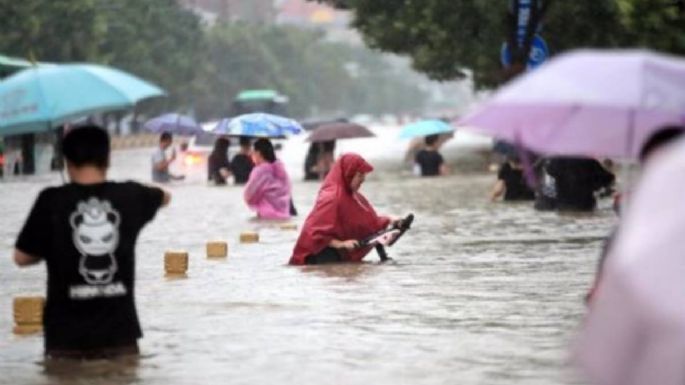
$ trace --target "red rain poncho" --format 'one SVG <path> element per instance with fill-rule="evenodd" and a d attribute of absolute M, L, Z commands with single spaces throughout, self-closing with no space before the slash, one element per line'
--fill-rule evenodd
<path fill-rule="evenodd" d="M 387 227 L 391 220 L 386 217 L 378 216 L 373 208 L 363 195 L 350 189 L 350 183 L 357 172 L 368 173 L 374 169 L 362 157 L 356 154 L 345 154 L 335 163 L 324 181 L 317 198 L 316 204 L 306 220 L 291 257 L 290 264 L 304 264 L 307 256 L 318 253 L 328 246 L 332 239 L 345 241 L 351 239 L 360 240 Z M 357 250 L 351 251 L 338 249 L 346 262 L 359 262 L 371 250 L 371 246 Z"/>

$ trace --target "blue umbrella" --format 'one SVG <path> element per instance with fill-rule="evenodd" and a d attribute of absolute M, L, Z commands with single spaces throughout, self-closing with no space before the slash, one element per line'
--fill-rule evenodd
<path fill-rule="evenodd" d="M 303 130 L 302 126 L 294 120 L 275 115 L 263 113 L 252 113 L 240 115 L 231 119 L 222 119 L 212 131 L 213 133 L 221 135 L 259 137 L 284 137 L 301 133 Z"/>
<path fill-rule="evenodd" d="M 164 91 L 158 87 L 122 71 L 104 66 L 85 64 L 67 64 L 63 65 L 33 67 L 19 72 L 0 82 L 0 135 L 6 135 L 46 131 L 79 117 L 95 113 L 132 107 L 137 102 L 146 98 L 163 95 Z"/>
<path fill-rule="evenodd" d="M 147 130 L 159 134 L 165 132 L 181 135 L 187 135 L 191 136 L 200 133 L 204 132 L 201 127 L 192 117 L 175 113 L 168 113 L 149 120 L 142 126 Z"/>
<path fill-rule="evenodd" d="M 437 134 L 453 132 L 455 129 L 450 125 L 440 120 L 425 120 L 417 122 L 408 125 L 403 128 L 400 134 L 400 138 L 406 139 L 409 138 L 419 137 Z"/>

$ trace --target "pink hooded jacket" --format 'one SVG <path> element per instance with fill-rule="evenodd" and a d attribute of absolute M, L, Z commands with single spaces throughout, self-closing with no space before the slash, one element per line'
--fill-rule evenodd
<path fill-rule="evenodd" d="M 250 174 L 247 184 L 244 191 L 244 199 L 249 207 L 257 212 L 259 218 L 268 219 L 286 219 L 290 217 L 290 211 L 291 189 L 289 178 L 283 164 L 279 159 L 273 163 L 265 162 L 254 167 Z"/>

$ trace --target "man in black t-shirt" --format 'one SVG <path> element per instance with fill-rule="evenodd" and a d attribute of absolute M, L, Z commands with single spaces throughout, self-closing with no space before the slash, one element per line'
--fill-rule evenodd
<path fill-rule="evenodd" d="M 437 141 L 439 137 L 438 135 L 430 135 L 425 137 L 426 147 L 417 153 L 415 159 L 416 168 L 421 172 L 416 172 L 422 176 L 431 176 L 446 175 L 448 171 L 444 163 L 444 159 L 437 150 Z"/>
<path fill-rule="evenodd" d="M 135 243 L 139 232 L 155 215 L 158 209 L 170 201 L 169 194 L 158 188 L 147 187 L 134 182 L 117 183 L 105 180 L 109 161 L 109 135 L 99 127 L 89 126 L 70 130 L 63 139 L 63 150 L 71 183 L 44 189 L 39 195 L 16 241 L 14 259 L 20 267 L 46 260 L 48 278 L 47 297 L 44 314 L 45 353 L 47 357 L 102 358 L 138 352 L 137 339 L 142 336 L 134 301 L 134 287 Z"/>

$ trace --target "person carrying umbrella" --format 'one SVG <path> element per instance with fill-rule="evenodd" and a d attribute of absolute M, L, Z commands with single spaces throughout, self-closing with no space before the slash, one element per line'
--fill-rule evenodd
<path fill-rule="evenodd" d="M 28 266 L 44 260 L 47 266 L 47 298 L 43 320 L 46 358 L 98 359 L 121 355 L 138 353 L 137 341 L 142 335 L 135 307 L 134 288 L 135 243 L 140 231 L 170 199 L 170 194 L 159 188 L 145 186 L 135 182 L 118 183 L 106 180 L 110 157 L 110 140 L 106 130 L 95 126 L 85 126 L 72 129 L 65 135 L 62 146 L 70 182 L 61 186 L 47 188 L 40 192 L 17 238 L 14 255 L 15 263 L 20 266 Z"/>
<path fill-rule="evenodd" d="M 244 200 L 251 209 L 255 211 L 260 219 L 287 219 L 292 215 L 291 188 L 289 177 L 282 162 L 276 158 L 273 145 L 269 139 L 261 138 L 255 141 L 252 156 L 255 166 L 252 170 L 244 191 Z"/>
<path fill-rule="evenodd" d="M 289 263 L 295 265 L 343 262 L 360 262 L 373 247 L 360 247 L 359 240 L 363 239 L 401 221 L 402 220 L 379 215 L 359 190 L 367 174 L 373 171 L 373 167 L 357 154 L 349 153 L 340 157 L 335 163 L 320 188 L 316 203 L 306 220 L 293 251 Z"/>

